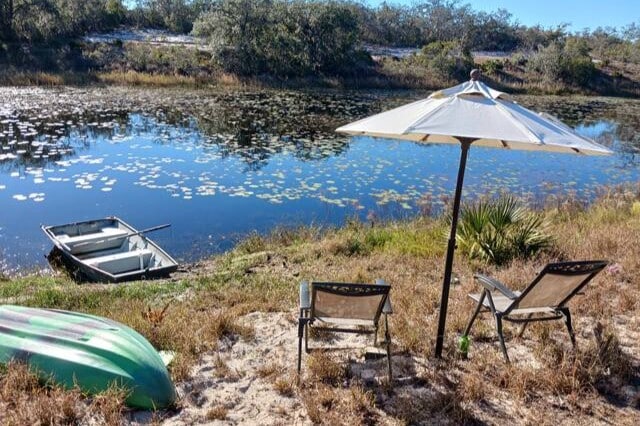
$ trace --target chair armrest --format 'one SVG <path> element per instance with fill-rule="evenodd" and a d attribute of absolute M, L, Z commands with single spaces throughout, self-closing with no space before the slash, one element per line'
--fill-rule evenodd
<path fill-rule="evenodd" d="M 490 291 L 498 291 L 510 299 L 515 300 L 518 296 L 509 289 L 501 282 L 493 278 L 484 275 L 478 274 L 473 275 L 477 281 L 486 289 Z"/>
<path fill-rule="evenodd" d="M 300 304 L 300 310 L 307 310 L 311 308 L 310 292 L 309 285 L 308 281 L 302 281 L 300 284 L 299 296 Z"/>
<path fill-rule="evenodd" d="M 382 313 L 387 314 L 392 314 L 393 312 L 391 301 L 390 293 L 388 293 L 386 298 L 385 303 L 382 309 Z M 381 285 L 387 285 L 386 282 L 382 279 L 376 279 L 374 284 Z"/>

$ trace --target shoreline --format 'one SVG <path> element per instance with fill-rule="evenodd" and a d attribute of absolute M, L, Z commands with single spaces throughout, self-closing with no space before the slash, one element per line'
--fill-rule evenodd
<path fill-rule="evenodd" d="M 436 82 L 410 72 L 394 75 L 376 74 L 357 78 L 322 76 L 301 77 L 284 79 L 272 76 L 242 77 L 229 74 L 213 74 L 205 76 L 191 76 L 128 71 L 53 72 L 13 70 L 0 72 L 0 87 L 133 87 L 153 89 L 158 88 L 213 89 L 233 89 L 298 90 L 322 90 L 375 91 L 380 90 L 433 91 L 457 82 Z M 615 90 L 601 90 L 563 85 L 550 85 L 538 83 L 520 83 L 516 86 L 505 82 L 495 76 L 484 77 L 499 90 L 515 95 L 538 96 L 552 95 L 559 96 L 610 97 L 631 99 L 637 98 L 640 93 L 640 83 L 632 81 L 633 87 Z"/>

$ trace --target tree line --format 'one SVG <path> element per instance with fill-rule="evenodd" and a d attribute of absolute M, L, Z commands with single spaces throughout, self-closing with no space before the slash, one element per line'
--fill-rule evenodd
<path fill-rule="evenodd" d="M 529 70 L 555 78 L 586 78 L 593 69 L 592 57 L 605 62 L 618 61 L 640 63 L 640 28 L 635 23 L 623 28 L 599 28 L 571 34 L 566 24 L 551 28 L 521 25 L 508 11 L 501 9 L 494 12 L 476 11 L 469 5 L 457 0 L 421 0 L 410 6 L 385 3 L 375 8 L 354 0 L 132 0 L 94 0 L 0 0 L 0 42 L 42 44 L 60 42 L 93 32 L 106 31 L 121 26 L 167 29 L 172 32 L 189 33 L 206 38 L 213 52 L 211 61 L 222 70 L 242 75 L 272 74 L 279 76 L 301 76 L 311 74 L 358 74 L 371 65 L 371 58 L 364 51 L 364 45 L 376 45 L 423 48 L 411 61 L 449 75 L 462 75 L 473 62 L 470 57 L 471 50 L 521 52 Z M 489 72 L 502 65 L 488 63 Z"/>
<path fill-rule="evenodd" d="M 88 32 L 107 30 L 120 25 L 161 28 L 180 33 L 189 33 L 197 24 L 216 16 L 215 12 L 225 10 L 246 15 L 262 10 L 263 15 L 273 6 L 275 18 L 286 17 L 288 9 L 304 9 L 309 13 L 319 6 L 330 7 L 339 14 L 348 11 L 357 22 L 358 42 L 401 47 L 420 47 L 435 41 L 460 40 L 467 47 L 474 50 L 512 50 L 520 48 L 536 48 L 541 44 L 545 45 L 567 35 L 567 25 L 546 29 L 540 26 L 523 26 L 506 10 L 502 9 L 492 12 L 474 11 L 470 5 L 458 0 L 422 0 L 411 5 L 381 4 L 378 8 L 353 0 L 132 0 L 128 1 L 118 0 L 0 0 L 0 40 L 48 41 L 57 37 L 84 35 Z M 599 28 L 579 34 L 598 43 L 617 44 L 638 39 L 639 28 L 635 23 L 621 29 Z"/>

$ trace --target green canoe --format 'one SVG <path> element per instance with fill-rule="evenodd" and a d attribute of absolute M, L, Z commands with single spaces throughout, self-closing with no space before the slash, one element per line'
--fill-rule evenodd
<path fill-rule="evenodd" d="M 13 360 L 24 362 L 44 380 L 49 379 L 67 388 L 78 387 L 89 394 L 94 394 L 105 390 L 114 383 L 127 389 L 129 393 L 126 403 L 131 406 L 149 409 L 170 407 L 176 400 L 175 389 L 160 355 L 143 336 L 127 326 L 105 318 L 74 312 L 4 305 L 0 307 L 0 364 Z"/>

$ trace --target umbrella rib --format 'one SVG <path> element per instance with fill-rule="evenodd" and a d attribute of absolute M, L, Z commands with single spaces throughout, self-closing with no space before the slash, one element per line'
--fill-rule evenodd
<path fill-rule="evenodd" d="M 447 104 L 451 103 L 455 98 L 456 97 L 451 97 L 444 102 L 441 103 L 441 104 L 434 108 L 426 114 L 420 116 L 415 120 L 408 125 L 403 133 L 406 134 L 412 133 L 412 129 L 418 122 L 426 120 L 426 119 L 434 114 Z"/>
<path fill-rule="evenodd" d="M 577 137 L 588 143 L 592 145 L 594 141 L 581 135 L 561 121 L 556 117 L 547 113 L 543 112 L 538 114 L 549 120 L 553 124 L 566 132 L 570 133 L 572 136 Z"/>
<path fill-rule="evenodd" d="M 531 137 L 532 137 L 534 142 L 538 144 L 545 144 L 527 125 L 523 123 L 519 120 L 504 106 L 499 102 L 495 100 L 495 105 L 499 111 L 508 116 L 508 117 L 516 127 L 523 131 Z"/>

